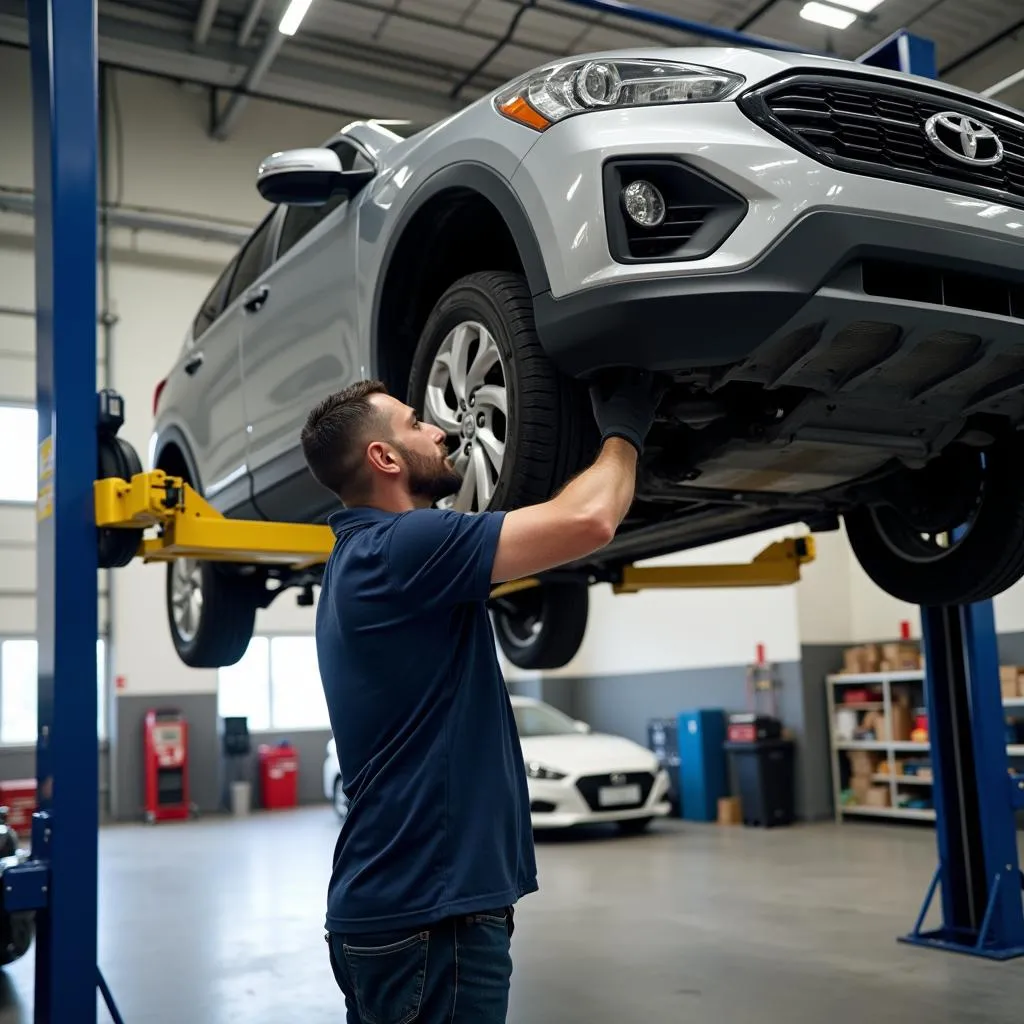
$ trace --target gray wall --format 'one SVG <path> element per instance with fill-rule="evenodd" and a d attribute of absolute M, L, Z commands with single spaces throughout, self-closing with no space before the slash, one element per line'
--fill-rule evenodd
<path fill-rule="evenodd" d="M 746 680 L 746 666 L 738 665 L 709 668 L 610 676 L 543 679 L 542 698 L 576 718 L 586 721 L 596 730 L 620 734 L 646 746 L 648 721 L 653 718 L 672 717 L 685 710 L 704 708 L 733 712 L 749 710 Z M 823 740 L 824 712 L 823 682 L 817 683 L 821 694 L 805 692 L 813 684 L 795 661 L 776 665 L 779 680 L 778 715 L 796 739 L 796 814 L 805 819 L 828 817 L 831 813 L 827 736 Z M 766 713 L 767 704 L 758 705 Z"/>
<path fill-rule="evenodd" d="M 36 754 L 34 746 L 1 746 L 0 751 L 0 780 L 6 781 L 36 778 Z M 110 753 L 108 744 L 104 741 L 98 748 L 98 762 L 100 805 L 100 822 L 108 821 L 110 817 L 109 799 L 110 795 L 110 784 L 109 773 Z"/>
<path fill-rule="evenodd" d="M 258 748 L 260 744 L 274 745 L 287 739 L 296 751 L 299 766 L 298 799 L 299 804 L 324 803 L 325 797 L 323 790 L 323 767 L 327 744 L 331 737 L 330 730 L 293 731 L 252 733 L 252 753 L 249 758 L 248 777 L 253 782 L 253 805 L 259 806 L 259 763 Z"/>
<path fill-rule="evenodd" d="M 147 696 L 123 696 L 118 698 L 117 717 L 116 796 L 113 816 L 118 820 L 139 820 L 144 814 L 144 792 L 142 746 L 143 724 L 147 711 L 152 708 L 173 707 L 185 714 L 189 727 L 189 778 L 192 800 L 203 814 L 216 813 L 227 809 L 226 790 L 227 774 L 220 751 L 219 723 L 216 694 L 178 695 L 171 697 Z M 241 777 L 252 781 L 252 807 L 260 806 L 258 748 L 261 744 L 273 745 L 287 738 L 296 749 L 299 763 L 299 785 L 298 798 L 300 803 L 323 803 L 322 770 L 329 730 L 299 730 L 292 732 L 252 733 L 252 753 L 245 763 L 237 767 Z"/>
<path fill-rule="evenodd" d="M 112 815 L 117 821 L 142 820 L 144 813 L 143 725 L 147 711 L 153 708 L 175 708 L 184 715 L 188 723 L 188 743 L 190 798 L 202 814 L 214 812 L 220 808 L 219 753 L 217 730 L 217 694 L 177 694 L 172 697 L 120 695 L 116 702 L 116 721 L 113 725 L 115 764 L 112 780 L 114 787 L 111 804 Z"/>
<path fill-rule="evenodd" d="M 804 730 L 802 754 L 806 767 L 803 779 L 806 804 L 814 818 L 827 818 L 833 815 L 833 804 L 826 676 L 840 670 L 843 664 L 843 653 L 847 645 L 814 644 L 801 646 L 804 710 L 803 714 Z"/>

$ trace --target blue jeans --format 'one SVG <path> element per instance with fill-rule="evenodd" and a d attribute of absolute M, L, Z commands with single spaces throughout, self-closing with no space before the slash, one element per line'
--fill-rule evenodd
<path fill-rule="evenodd" d="M 506 1024 L 511 972 L 510 940 L 513 929 L 513 909 L 508 907 L 450 918 L 421 929 L 350 935 L 332 933 L 327 936 L 332 970 L 346 1001 L 348 1024 Z"/>

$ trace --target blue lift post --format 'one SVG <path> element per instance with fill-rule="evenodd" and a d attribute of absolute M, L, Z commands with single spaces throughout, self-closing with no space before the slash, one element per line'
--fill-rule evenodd
<path fill-rule="evenodd" d="M 989 601 L 963 607 L 925 607 L 921 609 L 926 701 L 928 711 L 938 854 L 938 866 L 914 928 L 901 942 L 1002 960 L 1024 955 L 1024 907 L 1014 811 L 1024 808 L 1024 777 L 1010 775 L 999 681 L 999 660 L 993 603 Z M 937 78 L 935 47 L 931 42 L 901 30 L 859 58 L 862 63 L 931 78 Z M 921 930 L 937 890 L 941 890 L 942 925 L 936 930 Z"/>
<path fill-rule="evenodd" d="M 97 176 L 97 65 L 95 0 L 28 0 L 34 141 L 37 406 L 39 426 L 39 481 L 37 539 L 38 730 L 37 751 L 38 810 L 33 818 L 31 859 L 3 873 L 4 905 L 9 910 L 36 910 L 35 1021 L 39 1024 L 95 1024 L 97 1011 L 98 767 L 96 648 L 98 631 L 97 540 L 93 504 L 93 483 L 97 468 L 96 333 Z"/>

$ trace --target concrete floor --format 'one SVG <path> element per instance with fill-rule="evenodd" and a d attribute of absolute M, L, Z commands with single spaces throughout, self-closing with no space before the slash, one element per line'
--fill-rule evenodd
<path fill-rule="evenodd" d="M 757 1020 L 763 1024 L 904 1024 L 918 1018 L 933 1024 L 1018 1024 L 1024 1017 L 1024 960 L 1001 965 L 898 945 L 894 939 L 911 926 L 935 863 L 932 831 L 872 825 L 816 825 L 768 832 L 671 822 L 636 840 L 608 832 L 539 840 L 542 892 L 523 901 L 517 916 L 510 1024 L 619 1024 L 627 1020 L 710 1024 Z M 337 828 L 327 807 L 253 817 L 245 822 L 212 819 L 191 824 L 108 828 L 101 835 L 101 964 L 128 1024 L 341 1024 L 344 1006 L 330 975 L 321 928 L 324 891 Z M 31 1021 L 32 953 L 0 976 L 0 1024 Z"/>

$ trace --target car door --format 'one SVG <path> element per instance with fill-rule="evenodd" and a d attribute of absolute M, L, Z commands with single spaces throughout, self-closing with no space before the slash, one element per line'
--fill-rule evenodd
<path fill-rule="evenodd" d="M 242 358 L 246 400 L 248 447 L 255 505 L 268 519 L 298 521 L 319 517 L 332 503 L 308 473 L 300 446 L 300 431 L 311 408 L 321 399 L 365 375 L 356 323 L 356 225 L 349 200 L 339 196 L 318 207 L 289 207 L 284 210 L 274 263 L 258 284 L 258 307 L 247 311 L 243 328 Z M 351 143 L 344 141 L 333 144 L 345 170 L 369 164 L 367 158 Z"/>
<path fill-rule="evenodd" d="M 192 342 L 179 367 L 187 379 L 178 390 L 175 401 L 190 429 L 190 445 L 198 467 L 205 496 L 221 511 L 231 511 L 247 505 L 250 498 L 250 482 L 248 477 L 246 420 L 241 362 L 242 332 L 247 288 L 265 267 L 274 219 L 268 216 L 250 237 L 218 282 L 195 322 Z M 214 319 L 209 316 L 218 309 Z"/>

